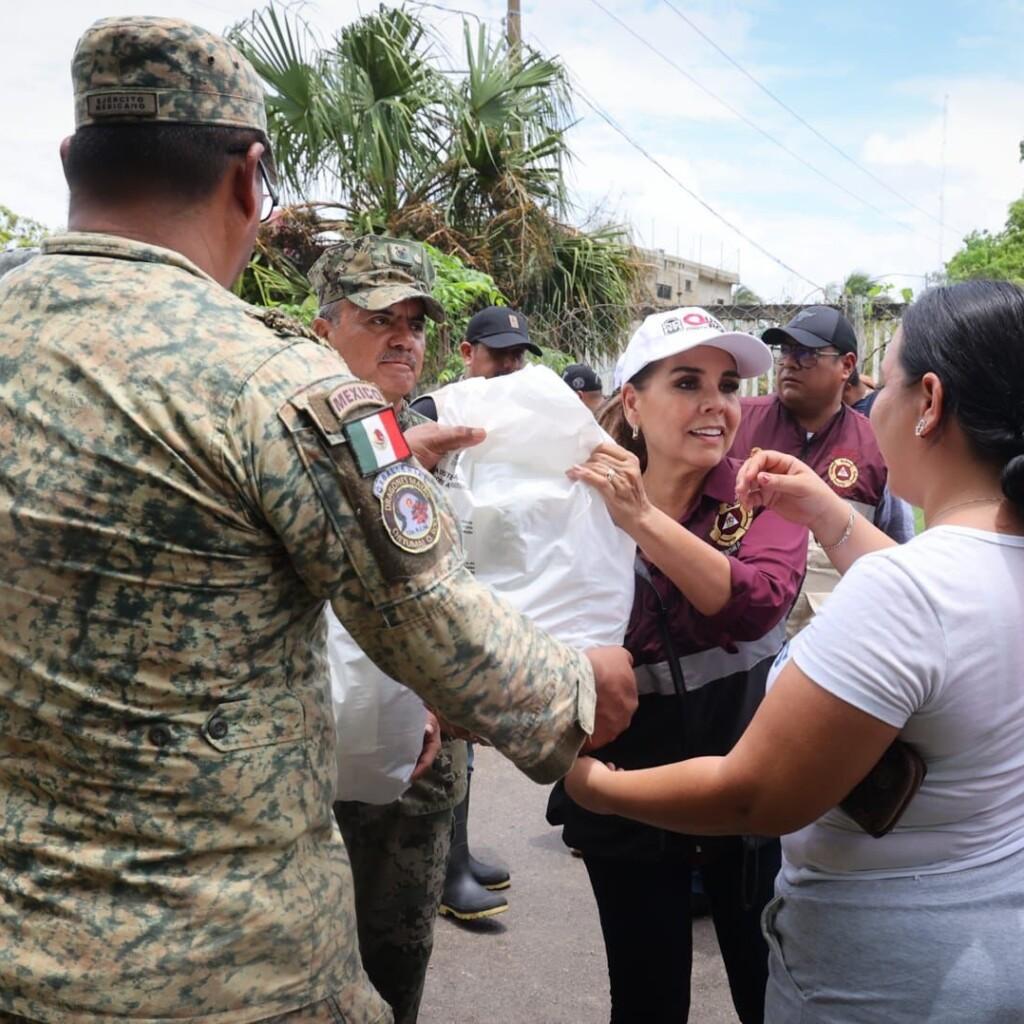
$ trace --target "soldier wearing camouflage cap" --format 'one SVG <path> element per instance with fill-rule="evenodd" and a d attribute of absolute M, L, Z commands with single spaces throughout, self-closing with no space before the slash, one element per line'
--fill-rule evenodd
<path fill-rule="evenodd" d="M 37 257 L 0 280 L 0 400 L 5 486 L 0 489 L 0 861 L 0 1021 L 99 1022 L 181 1019 L 204 1024 L 392 1020 L 358 961 L 350 868 L 331 813 L 333 725 L 324 690 L 324 602 L 388 674 L 405 679 L 449 719 L 482 732 L 535 779 L 548 781 L 565 771 L 588 732 L 605 739 L 625 722 L 634 700 L 624 651 L 573 652 L 540 633 L 472 580 L 464 565 L 451 515 L 431 478 L 415 461 L 379 388 L 355 380 L 337 354 L 313 335 L 238 300 L 228 289 L 247 262 L 273 184 L 258 81 L 237 50 L 202 29 L 165 18 L 103 20 L 84 34 L 73 61 L 78 130 L 60 146 L 70 191 L 69 232 L 45 240 Z"/>
<path fill-rule="evenodd" d="M 380 311 L 406 300 L 417 299 L 422 301 L 426 315 L 439 324 L 445 321 L 444 309 L 431 293 L 435 270 L 421 243 L 370 234 L 342 243 L 327 250 L 310 269 L 310 280 L 317 292 L 321 308 L 346 300 L 364 310 L 371 312 Z"/>
<path fill-rule="evenodd" d="M 433 932 L 447 865 L 454 807 L 463 799 L 467 789 L 466 742 L 446 736 L 433 763 L 397 801 L 380 806 L 353 800 L 338 800 L 333 807 L 351 861 L 361 956 L 370 979 L 394 1010 L 396 1024 L 416 1024 L 433 943 Z M 445 313 L 429 291 L 435 274 L 429 256 L 418 242 L 368 235 L 338 244 L 325 251 L 309 272 L 321 306 L 312 328 L 338 351 L 355 375 L 379 386 L 386 400 L 392 403 L 404 430 L 426 421 L 408 408 L 405 398 L 420 379 L 425 351 L 425 316 L 441 321 Z"/>

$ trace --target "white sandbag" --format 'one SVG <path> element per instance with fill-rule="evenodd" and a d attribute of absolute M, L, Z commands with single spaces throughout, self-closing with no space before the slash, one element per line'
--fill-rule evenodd
<path fill-rule="evenodd" d="M 335 720 L 337 776 L 335 799 L 384 804 L 398 799 L 409 786 L 410 777 L 422 748 L 427 713 L 424 704 L 415 693 L 386 675 L 370 660 L 344 628 L 328 605 L 325 610 L 330 687 Z"/>
<path fill-rule="evenodd" d="M 635 543 L 614 525 L 602 499 L 587 485 L 567 479 L 564 472 L 585 460 L 597 445 L 610 439 L 571 389 L 546 366 L 530 366 L 516 373 L 492 379 L 472 378 L 453 384 L 433 394 L 441 424 L 483 427 L 488 435 L 482 444 L 444 458 L 436 473 L 459 519 L 468 561 L 475 575 L 545 630 L 576 648 L 622 644 L 633 602 Z"/>

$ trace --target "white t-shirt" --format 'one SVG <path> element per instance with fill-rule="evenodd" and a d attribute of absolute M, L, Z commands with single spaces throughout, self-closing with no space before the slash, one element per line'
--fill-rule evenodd
<path fill-rule="evenodd" d="M 886 877 L 948 872 L 993 862 L 1024 848 L 1024 538 L 950 526 L 932 529 L 906 544 L 862 557 L 852 566 L 818 616 L 789 645 L 789 655 L 807 676 L 842 700 L 891 725 L 924 757 L 928 769 L 925 781 L 895 829 L 881 840 L 870 837 L 837 809 L 783 840 L 785 878 L 792 882 L 817 878 Z"/>

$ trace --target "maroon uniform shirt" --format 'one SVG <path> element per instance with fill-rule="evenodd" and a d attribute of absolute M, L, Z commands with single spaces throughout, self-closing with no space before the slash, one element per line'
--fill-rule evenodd
<path fill-rule="evenodd" d="M 807 530 L 765 510 L 753 516 L 738 507 L 734 486 L 741 461 L 727 458 L 707 474 L 700 496 L 680 524 L 730 558 L 732 593 L 725 607 L 714 616 L 701 615 L 661 571 L 640 557 L 636 593 L 625 645 L 635 659 L 639 707 L 627 731 L 595 755 L 624 768 L 640 768 L 675 762 L 687 757 L 726 754 L 741 735 L 763 697 L 767 673 L 785 638 L 785 618 L 801 586 L 807 550 Z M 678 854 L 680 845 L 692 840 L 615 816 L 591 815 L 557 789 L 548 812 L 551 823 L 565 825 L 564 842 L 589 854 L 636 859 Z M 669 663 L 674 658 L 681 672 L 685 692 L 679 693 Z"/>
<path fill-rule="evenodd" d="M 887 469 L 868 419 L 843 404 L 828 423 L 810 437 L 776 395 L 741 399 L 742 413 L 741 422 L 730 453 L 734 458 L 745 459 L 755 450 L 772 449 L 798 457 L 818 473 L 840 496 L 849 501 L 872 523 L 882 501 L 887 481 Z"/>
<path fill-rule="evenodd" d="M 863 516 L 901 543 L 912 536 L 912 516 L 905 505 L 887 494 L 887 469 L 868 419 L 845 405 L 819 430 L 810 436 L 783 404 L 777 395 L 741 399 L 742 418 L 730 455 L 743 459 L 760 449 L 772 449 L 798 457 L 812 468 L 838 494 L 846 500 Z M 789 619 L 786 636 L 791 637 L 808 623 L 838 583 L 840 577 L 825 552 L 813 538 L 809 538 L 806 579 Z"/>

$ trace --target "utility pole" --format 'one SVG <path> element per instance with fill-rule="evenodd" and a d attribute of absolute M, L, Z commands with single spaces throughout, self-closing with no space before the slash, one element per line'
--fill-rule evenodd
<path fill-rule="evenodd" d="M 522 67 L 521 48 L 522 34 L 520 0 L 507 0 L 506 26 L 506 39 L 510 63 L 514 70 L 518 71 Z M 513 149 L 521 151 L 524 147 L 523 133 L 521 129 L 512 130 L 510 138 Z"/>
<path fill-rule="evenodd" d="M 513 58 L 518 59 L 520 52 L 522 36 L 520 0 L 507 0 L 506 35 L 508 46 Z"/>

